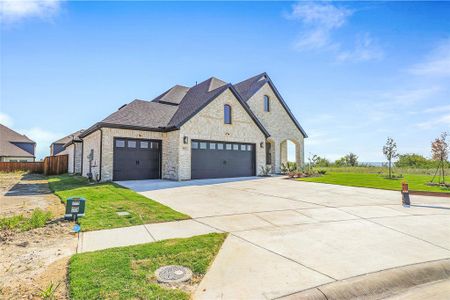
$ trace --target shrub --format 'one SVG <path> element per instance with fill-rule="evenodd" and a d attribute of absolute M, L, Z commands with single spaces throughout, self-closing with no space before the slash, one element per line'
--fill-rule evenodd
<path fill-rule="evenodd" d="M 319 169 L 318 171 L 317 169 L 317 173 L 321 175 L 325 175 L 327 171 L 323 169 Z"/>
<path fill-rule="evenodd" d="M 269 175 L 271 171 L 271 167 L 268 165 L 264 166 L 261 166 L 261 174 L 259 175 L 264 176 L 269 176 Z"/>

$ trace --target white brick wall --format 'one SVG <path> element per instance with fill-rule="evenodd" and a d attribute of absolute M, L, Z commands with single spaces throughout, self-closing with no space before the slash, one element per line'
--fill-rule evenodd
<path fill-rule="evenodd" d="M 178 160 L 177 150 L 178 152 L 178 141 L 179 131 L 167 132 L 168 133 L 157 132 L 114 128 L 103 128 L 103 137 L 102 170 L 102 181 L 113 180 L 113 142 L 115 137 L 145 139 L 154 139 L 162 141 L 162 174 L 164 179 L 178 180 L 177 174 L 178 172 L 177 164 Z"/>
<path fill-rule="evenodd" d="M 87 175 L 89 172 L 89 161 L 87 157 L 92 149 L 94 152 L 94 158 L 92 162 L 92 170 L 93 178 L 95 179 L 99 176 L 100 152 L 100 137 L 101 135 L 100 130 L 98 130 L 83 138 L 83 155 L 82 153 L 83 166 L 82 175 L 87 177 Z"/>
<path fill-rule="evenodd" d="M 238 101 L 230 90 L 227 90 L 210 103 L 191 119 L 181 126 L 179 144 L 180 149 L 179 156 L 179 180 L 187 180 L 191 179 L 191 151 L 190 140 L 195 139 L 238 142 L 254 143 L 256 147 L 256 160 L 257 174 L 260 173 L 261 166 L 265 166 L 265 137 L 264 135 Z M 223 114 L 225 104 L 229 104 L 232 108 L 232 124 L 224 124 Z M 189 139 L 189 144 L 183 144 L 183 138 L 186 135 Z M 263 148 L 259 147 L 261 142 L 263 143 Z"/>
<path fill-rule="evenodd" d="M 267 82 L 263 87 L 252 96 L 247 102 L 256 116 L 270 134 L 270 140 L 273 141 L 274 154 L 272 154 L 272 158 L 275 162 L 274 169 L 276 173 L 280 172 L 282 157 L 281 153 L 286 151 L 283 141 L 290 140 L 296 144 L 296 157 L 301 166 L 304 162 L 304 138 L 302 134 L 290 117 Z M 265 113 L 264 109 L 264 94 L 270 97 L 270 111 Z M 283 159 L 287 159 L 285 155 L 283 155 Z"/>

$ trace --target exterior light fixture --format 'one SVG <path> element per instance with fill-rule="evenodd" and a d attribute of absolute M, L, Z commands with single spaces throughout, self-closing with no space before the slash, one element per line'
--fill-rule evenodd
<path fill-rule="evenodd" d="M 262 142 L 260 142 L 260 148 L 264 148 L 264 143 Z"/>
<path fill-rule="evenodd" d="M 188 137 L 186 136 L 183 137 L 183 142 L 184 144 L 188 144 Z"/>

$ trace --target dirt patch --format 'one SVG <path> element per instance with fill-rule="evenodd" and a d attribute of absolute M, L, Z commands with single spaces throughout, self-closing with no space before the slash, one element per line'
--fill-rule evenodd
<path fill-rule="evenodd" d="M 4 240 L 0 242 L 0 294 L 7 299 L 39 299 L 38 294 L 40 290 L 48 287 L 52 282 L 59 285 L 57 292 L 58 299 L 66 299 L 66 282 L 67 264 L 69 257 L 76 252 L 77 238 L 71 231 L 72 223 L 62 221 L 53 223 L 46 226 L 25 232 L 15 232 L 3 233 L 2 237 Z"/>
<path fill-rule="evenodd" d="M 62 220 L 64 212 L 64 206 L 58 197 L 51 193 L 47 179 L 39 174 L 9 173 L 0 173 L 0 217 L 18 215 L 28 216 L 34 209 L 38 208 L 52 213 L 53 220 L 44 227 L 22 232 L 7 230 L 0 231 L 0 299 L 40 299 L 39 293 L 51 285 L 58 286 L 54 294 L 57 299 L 68 299 L 66 286 L 67 266 L 70 256 L 76 252 L 77 242 L 77 236 L 72 233 L 73 223 Z"/>
<path fill-rule="evenodd" d="M 34 209 L 39 208 L 46 211 L 50 211 L 54 217 L 62 216 L 64 212 L 64 207 L 61 203 L 60 199 L 51 192 L 48 186 L 48 181 L 43 175 L 37 174 L 11 173 L 0 173 L 0 216 L 4 217 L 22 214 L 26 216 L 30 214 Z"/>

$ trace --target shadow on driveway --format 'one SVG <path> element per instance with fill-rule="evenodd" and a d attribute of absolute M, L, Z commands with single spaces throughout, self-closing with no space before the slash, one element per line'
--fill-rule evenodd
<path fill-rule="evenodd" d="M 233 182 L 253 180 L 258 180 L 266 177 L 258 177 L 254 176 L 252 177 L 226 178 L 209 179 L 205 179 L 182 181 L 176 181 L 156 179 L 148 180 L 140 180 L 118 181 L 114 181 L 118 184 L 131 189 L 137 192 L 142 192 L 175 188 L 179 187 L 192 186 L 202 186 Z"/>

